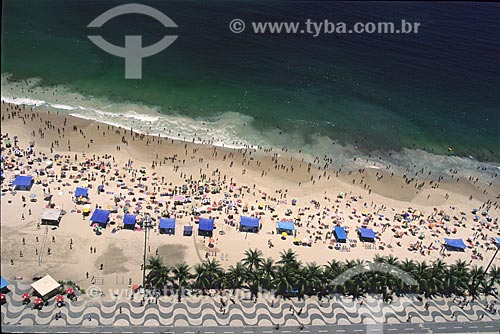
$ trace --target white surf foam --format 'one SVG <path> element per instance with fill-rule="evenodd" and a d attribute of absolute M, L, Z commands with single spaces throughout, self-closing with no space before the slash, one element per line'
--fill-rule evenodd
<path fill-rule="evenodd" d="M 85 97 L 62 86 L 52 87 L 41 86 L 41 79 L 36 78 L 20 81 L 12 81 L 9 74 L 2 74 L 2 101 L 17 104 L 23 104 L 51 109 L 78 117 L 132 130 L 136 132 L 192 142 L 209 144 L 231 148 L 259 147 L 273 148 L 276 153 L 288 153 L 312 162 L 318 156 L 322 167 L 328 159 L 332 168 L 343 168 L 343 170 L 356 170 L 360 168 L 386 168 L 399 174 L 409 174 L 425 170 L 417 176 L 425 177 L 430 171 L 432 179 L 439 175 L 450 177 L 458 169 L 461 175 L 478 177 L 486 182 L 500 183 L 500 177 L 495 177 L 500 167 L 495 163 L 485 163 L 465 157 L 435 155 L 421 150 L 404 149 L 398 152 L 372 152 L 371 156 L 362 153 L 353 145 L 335 143 L 330 137 L 312 134 L 307 140 L 299 133 L 281 133 L 279 129 L 258 129 L 252 126 L 253 118 L 236 112 L 225 112 L 207 119 L 195 119 L 172 113 L 167 115 L 160 113 L 159 107 L 127 103 L 116 103 L 105 98 Z"/>

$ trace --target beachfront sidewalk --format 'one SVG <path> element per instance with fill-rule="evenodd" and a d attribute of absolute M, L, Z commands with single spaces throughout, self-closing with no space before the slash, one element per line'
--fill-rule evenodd
<path fill-rule="evenodd" d="M 159 297 L 157 303 L 153 297 L 151 302 L 141 302 L 141 296 L 136 294 L 134 300 L 125 297 L 115 298 L 108 296 L 93 298 L 83 295 L 75 302 L 67 300 L 64 307 L 58 308 L 53 299 L 40 311 L 33 309 L 33 303 L 24 306 L 21 295 L 32 290 L 28 284 L 15 282 L 8 287 L 12 289 L 7 295 L 7 302 L 1 306 L 1 325 L 30 326 L 34 325 L 51 326 L 169 326 L 176 327 L 201 326 L 205 327 L 218 326 L 282 326 L 309 326 L 363 324 L 378 326 L 386 324 L 410 323 L 492 321 L 500 321 L 499 311 L 492 313 L 485 307 L 495 300 L 498 306 L 498 299 L 490 296 L 480 298 L 465 305 L 451 299 L 437 298 L 430 300 L 421 300 L 410 297 L 395 298 L 391 304 L 384 303 L 379 299 L 368 297 L 354 301 L 350 298 L 336 296 L 330 299 L 324 298 L 320 301 L 315 297 L 299 300 L 295 298 L 289 300 L 277 298 L 270 294 L 264 294 L 255 302 L 249 299 L 236 297 L 232 303 L 230 294 L 223 298 L 225 305 L 221 305 L 220 296 L 186 296 L 179 303 L 176 295 Z M 62 316 L 57 321 L 55 315 L 60 311 Z"/>

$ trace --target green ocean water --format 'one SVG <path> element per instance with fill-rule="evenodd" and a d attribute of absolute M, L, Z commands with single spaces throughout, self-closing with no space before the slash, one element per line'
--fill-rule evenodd
<path fill-rule="evenodd" d="M 167 14 L 179 27 L 166 29 L 153 19 L 142 15 L 124 15 L 109 22 L 96 32 L 114 44 L 123 45 L 124 35 L 141 34 L 146 45 L 156 42 L 166 33 L 180 36 L 174 44 L 159 54 L 143 60 L 143 78 L 139 80 L 124 80 L 124 61 L 99 49 L 87 39 L 89 22 L 103 12 L 124 2 L 117 1 L 7 0 L 2 3 L 2 99 L 23 98 L 79 116 L 186 139 L 197 138 L 227 145 L 248 144 L 288 148 L 315 156 L 330 156 L 342 164 L 360 155 L 381 157 L 389 162 L 411 167 L 417 161 L 424 164 L 435 163 L 443 170 L 463 165 L 477 169 L 476 161 L 484 161 L 492 171 L 500 160 L 500 64 L 498 58 L 500 51 L 500 5 L 488 3 L 482 4 L 335 2 L 140 1 Z M 235 18 L 251 21 L 303 21 L 309 19 L 354 22 L 361 20 L 411 20 L 421 22 L 421 33 L 412 35 L 323 35 L 316 38 L 304 35 L 233 34 L 227 24 Z"/>

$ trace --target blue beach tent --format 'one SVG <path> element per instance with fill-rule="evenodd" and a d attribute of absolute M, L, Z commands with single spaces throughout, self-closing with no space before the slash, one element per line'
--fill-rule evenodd
<path fill-rule="evenodd" d="M 260 223 L 259 219 L 257 218 L 245 216 L 241 216 L 240 219 L 240 231 L 243 232 L 252 232 L 256 233 L 259 231 Z"/>
<path fill-rule="evenodd" d="M 31 188 L 33 184 L 34 180 L 33 181 L 33 176 L 30 176 L 18 175 L 13 182 L 13 186 L 14 185 L 16 190 L 20 190 L 29 191 Z"/>
<path fill-rule="evenodd" d="M 344 227 L 339 226 L 335 226 L 334 231 L 336 240 L 339 242 L 346 242 L 347 238 L 347 235 Z"/>
<path fill-rule="evenodd" d="M 295 226 L 293 222 L 280 221 L 277 225 L 277 233 L 280 234 L 284 232 L 290 235 L 293 235 L 295 228 Z"/>
<path fill-rule="evenodd" d="M 454 239 L 444 238 L 445 244 L 446 247 L 451 250 L 465 250 L 467 247 L 463 240 L 459 238 L 460 239 Z"/>
<path fill-rule="evenodd" d="M 87 198 L 88 196 L 88 188 L 82 187 L 77 187 L 74 194 L 75 197 L 82 197 Z"/>
<path fill-rule="evenodd" d="M 199 221 L 198 234 L 204 236 L 212 236 L 214 227 L 214 219 L 204 218 L 200 218 Z"/>
<path fill-rule="evenodd" d="M 359 228 L 358 230 L 362 241 L 374 242 L 376 237 L 375 233 L 372 229 L 368 228 Z"/>
<path fill-rule="evenodd" d="M 124 217 L 123 222 L 123 226 L 125 229 L 129 229 L 133 230 L 135 229 L 136 219 L 136 215 L 129 214 L 125 214 Z"/>
<path fill-rule="evenodd" d="M 174 218 L 160 218 L 159 227 L 160 233 L 167 234 L 175 234 L 175 227 L 176 219 Z"/>
<path fill-rule="evenodd" d="M 93 213 L 90 219 L 91 223 L 96 223 L 103 227 L 106 227 L 109 217 L 110 213 L 108 210 L 96 209 Z"/>
<path fill-rule="evenodd" d="M 184 226 L 184 228 L 183 235 L 186 236 L 190 236 L 192 235 L 193 227 L 194 226 Z"/>

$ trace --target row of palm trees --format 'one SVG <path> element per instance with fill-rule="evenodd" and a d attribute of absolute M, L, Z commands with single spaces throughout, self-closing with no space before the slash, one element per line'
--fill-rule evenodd
<path fill-rule="evenodd" d="M 203 290 L 226 288 L 231 289 L 248 289 L 255 298 L 261 289 L 273 292 L 277 295 L 304 297 L 314 295 L 323 296 L 335 293 L 350 295 L 356 298 L 368 294 L 381 294 L 385 300 L 391 298 L 393 294 L 400 295 L 410 293 L 419 294 L 428 297 L 436 295 L 458 295 L 469 294 L 474 296 L 493 293 L 500 282 L 500 268 L 492 266 L 488 273 L 482 267 L 472 266 L 461 260 L 449 265 L 441 260 L 429 264 L 424 261 L 420 262 L 408 259 L 402 261 L 392 256 L 375 256 L 373 264 L 378 264 L 384 266 L 367 266 L 368 263 L 362 260 L 350 260 L 340 261 L 333 259 L 323 266 L 313 263 L 302 264 L 293 250 L 289 249 L 280 253 L 280 259 L 276 262 L 271 258 L 265 258 L 259 249 L 249 249 L 242 260 L 224 270 L 216 259 L 209 259 L 192 267 L 184 263 L 180 263 L 171 267 L 165 266 L 161 257 L 151 257 L 146 267 L 149 271 L 147 278 L 148 284 L 155 288 L 174 287 L 179 293 L 180 301 L 182 288 L 204 289 Z M 346 276 L 339 282 L 338 277 Z"/>

